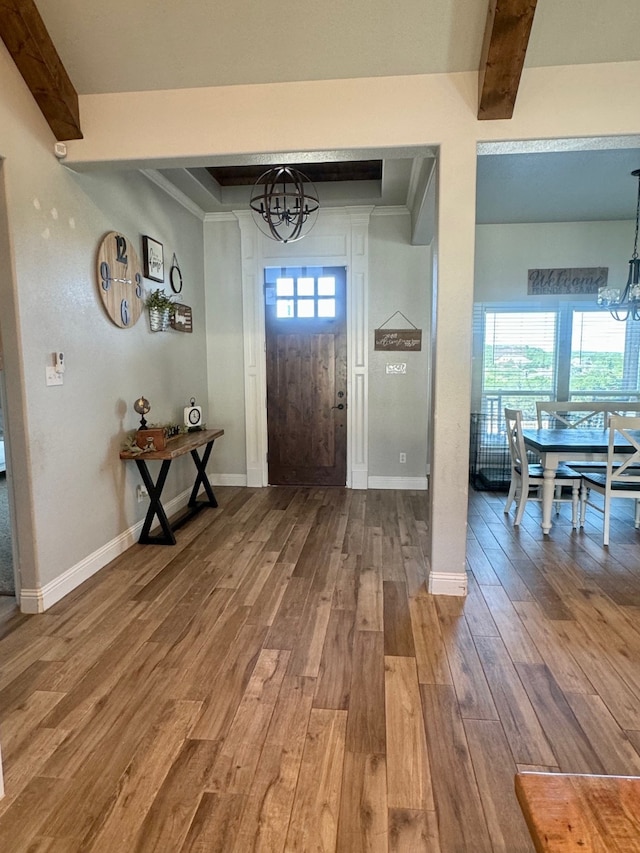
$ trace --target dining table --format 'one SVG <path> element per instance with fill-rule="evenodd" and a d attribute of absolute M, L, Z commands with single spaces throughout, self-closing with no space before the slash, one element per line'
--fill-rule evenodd
<path fill-rule="evenodd" d="M 531 429 L 523 428 L 522 435 L 526 447 L 537 454 L 543 467 L 542 506 L 542 534 L 549 534 L 552 527 L 552 513 L 556 483 L 555 476 L 559 463 L 600 461 L 606 463 L 608 453 L 609 437 L 609 429 L 566 428 L 558 429 Z M 614 460 L 621 461 L 635 449 L 620 433 L 616 433 L 614 449 Z"/>

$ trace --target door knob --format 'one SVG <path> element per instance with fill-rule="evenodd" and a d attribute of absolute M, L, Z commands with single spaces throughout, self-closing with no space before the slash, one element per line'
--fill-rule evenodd
<path fill-rule="evenodd" d="M 343 403 L 341 403 L 337 405 L 332 407 L 332 409 L 334 409 L 343 410 L 345 407 Z"/>

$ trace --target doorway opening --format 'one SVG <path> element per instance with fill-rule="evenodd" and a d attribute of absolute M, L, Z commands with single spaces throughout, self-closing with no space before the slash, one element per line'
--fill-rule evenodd
<path fill-rule="evenodd" d="M 347 344 L 346 321 L 346 268 L 329 266 L 289 266 L 266 268 L 264 274 L 267 404 L 268 481 L 272 485 L 310 485 L 345 486 L 347 467 Z"/>

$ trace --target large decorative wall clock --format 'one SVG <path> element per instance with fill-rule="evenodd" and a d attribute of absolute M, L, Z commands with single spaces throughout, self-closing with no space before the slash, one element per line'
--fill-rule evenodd
<path fill-rule="evenodd" d="M 129 240 L 121 233 L 112 231 L 105 236 L 100 245 L 97 258 L 97 277 L 100 294 L 108 316 L 120 328 L 130 328 L 138 321 L 144 307 L 141 266 L 136 252 Z"/>

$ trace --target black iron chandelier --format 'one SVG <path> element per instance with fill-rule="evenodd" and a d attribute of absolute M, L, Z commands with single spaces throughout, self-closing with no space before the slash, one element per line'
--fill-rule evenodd
<path fill-rule="evenodd" d="M 625 321 L 630 317 L 634 320 L 640 320 L 640 259 L 638 255 L 638 243 L 640 208 L 640 168 L 630 173 L 638 179 L 638 190 L 635 221 L 635 233 L 633 253 L 629 263 L 629 271 L 627 283 L 623 290 L 608 285 L 599 289 L 597 299 L 598 305 L 605 307 L 609 310 L 613 318 L 620 321 Z"/>
<path fill-rule="evenodd" d="M 267 236 L 281 243 L 293 242 L 306 236 L 314 225 L 318 215 L 319 203 L 316 190 L 312 182 L 298 170 L 287 166 L 279 166 L 270 169 L 261 176 L 253 187 L 250 202 L 253 217 L 260 230 Z"/>

